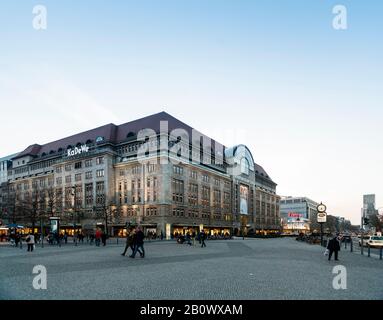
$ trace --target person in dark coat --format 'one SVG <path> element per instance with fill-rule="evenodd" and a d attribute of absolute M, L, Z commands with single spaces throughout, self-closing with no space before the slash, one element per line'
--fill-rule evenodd
<path fill-rule="evenodd" d="M 104 246 L 106 246 L 107 235 L 106 232 L 102 232 L 101 237 L 103 245 Z"/>
<path fill-rule="evenodd" d="M 201 249 L 202 247 L 206 247 L 206 243 L 205 242 L 206 238 L 206 234 L 203 229 L 200 234 Z"/>
<path fill-rule="evenodd" d="M 138 251 L 140 254 L 141 258 L 143 258 L 145 257 L 144 242 L 145 235 L 144 234 L 140 227 L 137 227 L 137 232 L 136 230 L 134 245 L 135 249 L 133 254 L 130 256 L 128 257 L 134 258 Z"/>
<path fill-rule="evenodd" d="M 125 256 L 128 249 L 129 248 L 131 248 L 132 252 L 133 255 L 134 251 L 134 239 L 135 235 L 134 234 L 133 229 L 129 229 L 131 230 L 128 230 L 126 240 L 126 245 L 124 251 L 121 255 Z"/>
<path fill-rule="evenodd" d="M 333 252 L 335 256 L 335 260 L 338 261 L 338 253 L 340 250 L 340 246 L 339 241 L 337 236 L 336 236 L 331 239 L 330 239 L 328 243 L 327 248 L 329 250 L 328 259 L 330 262 Z"/>

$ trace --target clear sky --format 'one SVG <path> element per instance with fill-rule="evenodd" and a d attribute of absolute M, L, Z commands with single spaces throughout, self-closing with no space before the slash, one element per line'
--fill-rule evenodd
<path fill-rule="evenodd" d="M 263 166 L 277 184 L 279 195 L 304 196 L 326 203 L 330 214 L 344 216 L 359 224 L 363 193 L 377 194 L 377 205 L 383 207 L 383 79 L 383 1 L 275 0 L 156 0 L 115 1 L 87 0 L 77 1 L 38 0 L 8 1 L 0 3 L 0 88 L 1 128 L 0 157 L 20 151 L 34 143 L 41 144 L 112 122 L 119 124 L 163 110 L 228 146 L 242 142 L 251 148 L 256 162 Z M 32 8 L 40 3 L 48 9 L 48 29 L 37 31 L 32 26 Z M 345 5 L 348 11 L 348 30 L 336 30 L 332 27 L 333 7 L 338 4 Z"/>

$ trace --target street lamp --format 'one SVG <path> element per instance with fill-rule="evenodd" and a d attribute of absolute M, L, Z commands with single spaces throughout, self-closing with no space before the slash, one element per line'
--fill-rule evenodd
<path fill-rule="evenodd" d="M 73 212 L 72 210 L 73 218 L 73 234 L 74 238 L 75 246 L 77 246 L 76 226 L 76 186 L 73 186 L 71 187 L 73 191 L 72 193 L 73 199 Z"/>

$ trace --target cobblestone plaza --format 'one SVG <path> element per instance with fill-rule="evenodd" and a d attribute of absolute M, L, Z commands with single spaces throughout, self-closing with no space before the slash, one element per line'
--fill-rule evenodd
<path fill-rule="evenodd" d="M 183 300 L 222 299 L 249 300 L 268 299 L 298 300 L 309 299 L 383 299 L 382 261 L 341 250 L 339 262 L 327 261 L 320 246 L 298 242 L 290 238 L 284 239 L 238 239 L 225 241 L 217 240 L 207 242 L 207 247 L 180 245 L 173 241 L 158 241 L 145 243 L 146 259 L 122 257 L 123 244 L 109 244 L 105 247 L 96 247 L 85 244 L 76 247 L 71 244 L 59 248 L 54 246 L 37 247 L 33 253 L 27 253 L 25 247 L 21 250 L 17 248 L 4 246 L 0 246 L 0 299 L 38 300 L 43 299 L 132 299 L 170 299 Z M 35 290 L 32 285 L 34 275 L 31 270 L 37 265 L 44 265 L 47 270 L 47 290 Z M 333 285 L 333 268 L 336 264 L 344 266 L 347 271 L 347 290 L 334 290 Z"/>

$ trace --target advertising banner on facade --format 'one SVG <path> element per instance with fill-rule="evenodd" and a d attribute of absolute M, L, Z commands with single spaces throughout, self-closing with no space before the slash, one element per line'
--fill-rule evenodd
<path fill-rule="evenodd" d="M 248 200 L 249 188 L 246 186 L 241 185 L 240 188 L 240 213 L 243 214 L 248 214 Z"/>

